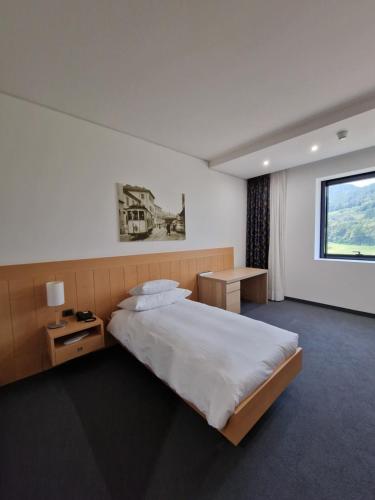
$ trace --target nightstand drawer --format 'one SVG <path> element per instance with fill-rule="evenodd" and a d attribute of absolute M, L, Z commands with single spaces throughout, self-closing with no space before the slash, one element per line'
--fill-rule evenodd
<path fill-rule="evenodd" d="M 61 345 L 55 349 L 55 364 L 59 364 L 67 361 L 96 350 L 104 347 L 103 335 L 98 335 L 93 335 L 75 343 L 68 345 Z"/>

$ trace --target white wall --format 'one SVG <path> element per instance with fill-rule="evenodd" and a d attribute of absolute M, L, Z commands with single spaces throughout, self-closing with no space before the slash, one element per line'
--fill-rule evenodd
<path fill-rule="evenodd" d="M 314 260 L 315 210 L 316 179 L 331 175 L 343 173 L 375 166 L 375 148 L 371 148 L 288 170 L 287 175 L 286 280 L 286 295 L 288 296 L 366 312 L 375 313 L 375 263 Z"/>
<path fill-rule="evenodd" d="M 209 170 L 204 162 L 153 144 L 20 100 L 0 94 L 0 264 L 6 264 L 110 256 L 230 246 L 234 246 L 236 265 L 245 265 L 246 181 Z M 116 182 L 144 185 L 159 193 L 169 189 L 186 195 L 186 218 L 187 240 L 171 242 L 119 242 L 116 195 Z"/>

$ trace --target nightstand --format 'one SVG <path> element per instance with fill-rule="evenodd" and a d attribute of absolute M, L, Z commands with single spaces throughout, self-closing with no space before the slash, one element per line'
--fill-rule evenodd
<path fill-rule="evenodd" d="M 67 324 L 63 327 L 56 329 L 52 329 L 46 328 L 46 335 L 50 359 L 52 366 L 55 366 L 75 358 L 97 350 L 103 348 L 105 344 L 104 339 L 104 329 L 103 322 L 100 318 L 96 317 L 95 321 L 89 322 L 78 322 L 75 317 L 67 318 Z M 68 340 L 73 338 L 77 335 L 87 333 L 89 334 L 83 338 L 73 343 L 63 344 Z"/>

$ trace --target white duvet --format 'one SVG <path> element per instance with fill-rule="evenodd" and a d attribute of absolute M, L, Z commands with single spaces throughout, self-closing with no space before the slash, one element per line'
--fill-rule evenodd
<path fill-rule="evenodd" d="M 114 336 L 143 363 L 148 365 L 160 379 L 164 381 L 182 397 L 195 405 L 206 417 L 209 424 L 218 429 L 223 428 L 237 405 L 267 379 L 280 364 L 294 353 L 298 345 L 298 335 L 294 333 L 230 312 L 186 299 L 183 299 L 171 305 L 147 311 L 137 312 L 122 310 L 114 312 L 108 327 L 109 332 Z"/>

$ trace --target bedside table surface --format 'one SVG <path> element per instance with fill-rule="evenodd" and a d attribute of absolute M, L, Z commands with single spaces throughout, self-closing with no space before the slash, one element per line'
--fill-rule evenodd
<path fill-rule="evenodd" d="M 63 327 L 52 329 L 46 328 L 47 331 L 50 338 L 56 339 L 57 338 L 68 335 L 97 326 L 104 324 L 101 318 L 96 317 L 95 321 L 88 322 L 80 321 L 82 322 L 77 321 L 75 317 L 69 317 L 67 318 L 62 318 L 68 323 Z"/>

